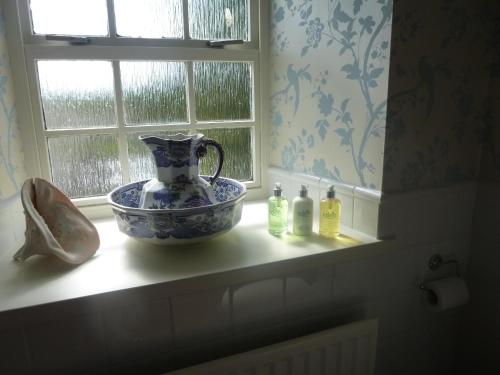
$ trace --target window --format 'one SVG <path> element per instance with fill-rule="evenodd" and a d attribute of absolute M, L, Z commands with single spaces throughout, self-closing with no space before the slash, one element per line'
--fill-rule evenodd
<path fill-rule="evenodd" d="M 83 204 L 96 204 L 103 201 L 102 197 L 115 187 L 133 181 L 148 179 L 154 177 L 154 166 L 148 150 L 136 137 L 143 134 L 160 135 L 182 132 L 200 132 L 222 144 L 225 152 L 225 160 L 222 175 L 244 181 L 251 188 L 260 186 L 261 115 L 259 73 L 259 1 L 250 0 L 18 0 L 16 12 L 21 27 L 19 33 L 25 68 L 15 67 L 16 79 L 26 84 L 20 91 L 28 93 L 31 99 L 29 109 L 33 126 L 32 149 L 28 146 L 27 157 L 33 161 L 33 173 L 49 179 L 71 197 Z M 209 153 L 201 162 L 201 174 L 212 174 L 216 159 L 215 153 Z M 209 47 L 210 40 L 241 40 L 240 44 L 232 44 L 223 48 Z M 30 137 L 29 131 L 24 131 L 24 138 Z"/>

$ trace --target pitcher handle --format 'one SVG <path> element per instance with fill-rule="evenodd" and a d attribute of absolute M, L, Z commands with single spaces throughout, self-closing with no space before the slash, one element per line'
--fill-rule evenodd
<path fill-rule="evenodd" d="M 224 153 L 221 145 L 215 141 L 211 139 L 203 139 L 202 147 L 200 148 L 203 148 L 207 146 L 211 146 L 215 148 L 218 154 L 218 164 L 216 172 L 213 176 L 209 178 L 209 183 L 212 184 L 216 179 L 219 175 L 222 169 L 224 158 Z M 199 156 L 204 156 L 206 152 L 206 149 L 205 152 L 199 149 Z"/>

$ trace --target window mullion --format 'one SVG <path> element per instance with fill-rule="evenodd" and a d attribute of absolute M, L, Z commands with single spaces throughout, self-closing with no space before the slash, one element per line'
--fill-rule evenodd
<path fill-rule="evenodd" d="M 186 89 L 188 112 L 189 132 L 194 131 L 195 127 L 196 117 L 196 109 L 194 92 L 193 73 L 193 61 L 186 61 L 187 82 Z M 184 40 L 190 40 L 189 29 L 189 7 L 188 0 L 183 0 L 183 24 Z"/>
<path fill-rule="evenodd" d="M 119 133 L 119 129 L 115 127 L 97 127 L 95 128 L 84 128 L 62 129 L 53 129 L 49 130 L 45 129 L 42 130 L 43 135 L 47 138 L 53 137 L 64 136 L 71 136 L 94 135 L 115 135 Z"/>
<path fill-rule="evenodd" d="M 115 101 L 116 118 L 118 129 L 118 134 L 119 156 L 122 169 L 122 180 L 124 184 L 128 183 L 130 181 L 130 177 L 128 159 L 129 161 L 128 148 L 127 135 L 125 131 L 125 119 L 123 107 L 123 94 L 121 82 L 120 66 L 119 61 L 115 60 L 112 62 L 113 66 Z"/>
<path fill-rule="evenodd" d="M 188 100 L 189 122 L 189 126 L 190 130 L 194 131 L 196 127 L 196 107 L 195 98 L 194 85 L 193 62 L 191 61 L 187 61 L 187 94 Z"/>
<path fill-rule="evenodd" d="M 116 22 L 114 8 L 114 0 L 107 0 L 107 5 L 108 25 L 108 30 L 109 36 L 111 39 L 115 39 L 117 35 L 116 30 Z"/>
<path fill-rule="evenodd" d="M 190 39 L 189 30 L 189 25 L 188 6 L 188 0 L 183 0 L 183 24 L 184 28 L 183 29 L 184 35 L 184 39 L 186 40 Z"/>

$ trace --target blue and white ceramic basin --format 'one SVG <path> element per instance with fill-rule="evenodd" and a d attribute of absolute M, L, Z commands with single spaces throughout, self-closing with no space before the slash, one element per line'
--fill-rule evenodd
<path fill-rule="evenodd" d="M 143 186 L 148 180 L 128 184 L 115 189 L 106 197 L 111 205 L 120 230 L 124 233 L 138 240 L 161 245 L 177 245 L 198 242 L 218 236 L 228 231 L 238 223 L 241 217 L 244 197 L 246 196 L 246 187 L 241 183 L 233 179 L 218 177 L 213 184 L 214 191 L 217 203 L 203 206 L 177 209 L 162 208 L 156 209 L 145 209 L 139 208 L 139 203 Z M 208 176 L 200 176 L 207 181 Z"/>

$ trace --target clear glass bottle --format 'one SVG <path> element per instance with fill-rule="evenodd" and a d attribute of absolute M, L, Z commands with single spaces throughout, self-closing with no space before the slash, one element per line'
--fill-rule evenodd
<path fill-rule="evenodd" d="M 340 233 L 340 224 L 341 206 L 341 202 L 335 197 L 335 193 L 334 186 L 332 185 L 328 188 L 327 197 L 320 201 L 320 211 L 319 234 L 324 237 L 333 238 L 337 237 Z"/>
<path fill-rule="evenodd" d="M 301 185 L 301 188 L 299 192 L 299 196 L 294 198 L 293 203 L 293 234 L 300 236 L 308 236 L 312 234 L 313 218 L 313 201 L 308 195 L 307 187 L 305 185 Z"/>
<path fill-rule="evenodd" d="M 288 226 L 288 203 L 287 198 L 283 195 L 280 183 L 276 183 L 275 188 L 273 192 L 273 196 L 270 197 L 268 201 L 268 230 L 270 234 L 275 235 L 279 235 L 286 231 Z"/>

